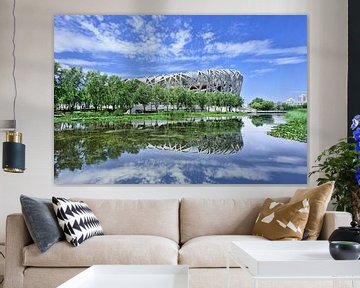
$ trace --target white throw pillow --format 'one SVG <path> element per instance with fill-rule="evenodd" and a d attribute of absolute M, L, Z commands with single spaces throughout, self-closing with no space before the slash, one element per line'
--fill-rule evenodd
<path fill-rule="evenodd" d="M 55 213 L 58 220 L 60 226 L 63 230 L 67 241 L 75 246 L 78 246 L 86 240 L 94 236 L 100 235 L 104 235 L 103 230 L 101 226 L 99 221 L 87 204 L 81 201 L 79 202 L 72 201 L 64 198 L 52 197 L 52 201 Z"/>

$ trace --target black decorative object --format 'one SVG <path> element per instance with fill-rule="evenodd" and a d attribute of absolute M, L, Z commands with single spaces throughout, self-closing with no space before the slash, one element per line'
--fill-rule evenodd
<path fill-rule="evenodd" d="M 25 168 L 25 146 L 22 142 L 22 133 L 15 131 L 8 131 L 6 134 L 6 142 L 3 142 L 3 158 L 2 167 L 5 172 L 20 173 L 24 172 Z"/>
<path fill-rule="evenodd" d="M 344 226 L 337 229 L 333 231 L 329 238 L 329 241 L 345 241 L 356 242 L 360 244 L 360 227 L 356 221 L 353 221 L 349 224 L 351 225 L 350 227 Z"/>
<path fill-rule="evenodd" d="M 360 256 L 360 244 L 356 242 L 342 241 L 332 241 L 329 246 L 329 250 L 332 257 L 336 260 L 358 260 Z"/>

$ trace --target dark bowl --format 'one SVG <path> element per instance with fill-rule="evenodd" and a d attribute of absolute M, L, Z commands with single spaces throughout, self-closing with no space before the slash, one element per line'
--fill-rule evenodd
<path fill-rule="evenodd" d="M 329 250 L 332 257 L 336 260 L 358 260 L 360 256 L 360 244 L 356 242 L 340 241 L 331 241 L 329 246 Z"/>

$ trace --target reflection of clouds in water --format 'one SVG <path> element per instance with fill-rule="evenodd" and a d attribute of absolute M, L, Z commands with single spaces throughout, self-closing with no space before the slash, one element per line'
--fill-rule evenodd
<path fill-rule="evenodd" d="M 307 144 L 295 141 L 272 137 L 265 133 L 273 126 L 267 124 L 257 127 L 253 125 L 248 117 L 244 117 L 245 126 L 241 130 L 244 141 L 244 148 L 232 154 L 221 154 L 187 153 L 170 150 L 142 149 L 133 154 L 129 153 L 122 153 L 120 158 L 105 161 L 97 164 L 85 165 L 80 170 L 70 171 L 66 169 L 61 171 L 55 180 L 57 184 L 141 184 L 261 184 L 305 184 L 307 180 Z M 236 139 L 230 138 L 229 144 L 238 143 Z M 282 117 L 274 117 L 275 122 L 280 122 Z"/>
<path fill-rule="evenodd" d="M 149 164 L 136 166 L 133 163 L 126 166 L 117 167 L 109 169 L 110 168 L 104 168 L 100 169 L 96 165 L 80 171 L 72 172 L 68 170 L 62 172 L 56 180 L 57 184 L 104 184 L 125 183 L 129 183 L 131 179 L 132 184 L 138 183 L 149 184 L 166 184 L 166 182 L 161 181 L 165 178 L 171 178 L 173 183 L 180 183 L 185 184 L 191 182 L 183 173 L 182 169 L 178 165 L 174 165 L 171 168 L 164 165 L 154 164 L 153 165 Z"/>
<path fill-rule="evenodd" d="M 239 165 L 229 164 L 224 167 L 220 168 L 213 169 L 214 167 L 207 168 L 205 174 L 208 179 L 214 178 L 218 180 L 221 179 L 227 179 L 236 178 L 240 177 L 247 180 L 258 181 L 271 181 L 273 173 L 289 173 L 289 169 L 291 169 L 291 173 L 296 174 L 307 174 L 307 168 L 302 166 L 296 166 L 292 165 L 291 167 L 287 166 L 283 167 L 267 166 L 240 167 Z M 215 182 L 212 179 L 211 182 Z"/>
<path fill-rule="evenodd" d="M 279 156 L 271 158 L 272 161 L 279 163 L 289 163 L 287 164 L 302 163 L 307 161 L 307 159 L 306 158 L 302 158 L 294 156 Z"/>
<path fill-rule="evenodd" d="M 292 161 L 292 165 L 272 166 L 268 165 L 245 163 L 239 164 L 233 163 L 225 164 L 221 162 L 213 160 L 208 161 L 196 159 L 192 160 L 158 161 L 151 160 L 145 161 L 138 161 L 135 163 L 129 163 L 119 167 L 110 167 L 93 165 L 87 166 L 84 170 L 73 172 L 67 170 L 62 172 L 56 180 L 58 184 L 64 183 L 69 184 L 103 184 L 126 183 L 159 184 L 187 184 L 194 183 L 191 178 L 194 171 L 199 176 L 197 184 L 216 183 L 226 183 L 231 179 L 242 180 L 268 182 L 272 180 L 274 173 L 289 173 L 290 168 L 293 174 L 307 174 L 307 168 L 302 165 L 297 167 Z"/>
<path fill-rule="evenodd" d="M 271 177 L 270 177 L 269 173 L 259 173 L 258 171 L 251 167 L 247 168 L 241 167 L 234 165 L 228 165 L 227 167 L 221 168 L 210 167 L 206 169 L 205 170 L 205 174 L 207 181 L 208 182 L 213 183 L 218 181 L 214 181 L 215 179 L 220 180 L 218 179 L 223 179 L 242 178 L 247 180 L 258 181 L 269 181 Z"/>

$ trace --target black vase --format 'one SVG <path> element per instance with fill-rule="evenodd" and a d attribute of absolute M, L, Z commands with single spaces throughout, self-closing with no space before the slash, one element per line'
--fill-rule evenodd
<path fill-rule="evenodd" d="M 332 241 L 329 246 L 329 250 L 332 257 L 336 260 L 358 260 L 360 256 L 360 244 L 356 242 L 340 241 Z"/>
<path fill-rule="evenodd" d="M 333 231 L 329 238 L 329 242 L 334 241 L 343 241 L 356 242 L 360 244 L 360 226 L 354 221 L 352 221 L 350 227 L 340 227 L 337 229 Z"/>

